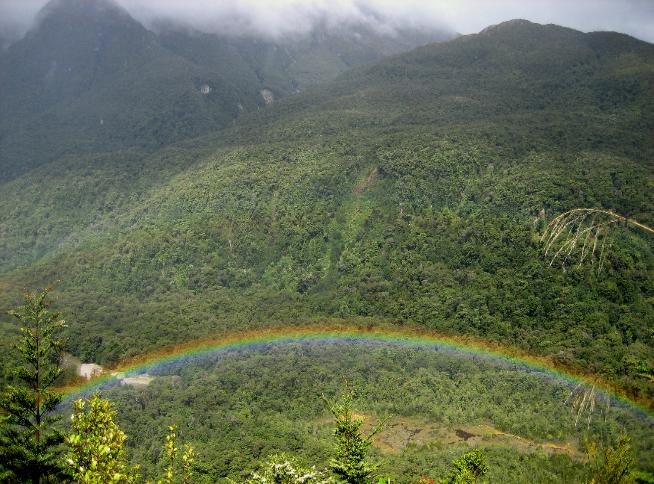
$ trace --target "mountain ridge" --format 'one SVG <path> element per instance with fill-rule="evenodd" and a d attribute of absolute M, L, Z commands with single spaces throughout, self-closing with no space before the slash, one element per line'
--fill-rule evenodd
<path fill-rule="evenodd" d="M 646 412 L 654 407 L 654 235 L 620 222 L 594 240 L 601 254 L 571 252 L 552 260 L 542 244 L 556 216 L 581 207 L 609 209 L 654 227 L 654 46 L 625 36 L 513 21 L 450 41 L 433 43 L 396 55 L 369 49 L 373 34 L 353 43 L 336 31 L 321 31 L 303 45 L 144 28 L 117 14 L 95 23 L 71 25 L 86 42 L 80 48 L 51 26 L 53 51 L 60 53 L 48 92 L 49 60 L 38 41 L 15 44 L 6 60 L 37 64 L 33 69 L 0 71 L 0 82 L 33 82 L 21 94 L 33 97 L 33 114 L 0 124 L 0 308 L 18 307 L 24 292 L 48 287 L 53 311 L 63 314 L 66 360 L 149 371 L 138 383 L 103 387 L 130 439 L 127 452 L 146 480 L 156 480 L 166 464 L 153 446 L 163 426 L 176 422 L 182 439 L 198 449 L 194 478 L 199 482 L 240 481 L 268 455 L 288 450 L 306 462 L 327 466 L 330 453 L 324 406 L 316 394 L 336 395 L 347 381 L 358 391 L 357 412 L 372 430 L 382 414 L 396 414 L 387 435 L 378 435 L 383 459 L 378 471 L 393 481 L 425 482 L 425 476 L 446 475 L 448 462 L 474 445 L 488 455 L 491 482 L 587 482 L 590 461 L 581 452 L 594 437 L 603 443 L 628 431 L 639 470 L 653 472 L 654 425 Z M 0 310 L 0 379 L 11 383 L 17 358 L 10 349 L 19 333 L 13 317 Z M 252 351 L 219 351 L 204 359 L 187 358 L 209 341 L 253 342 Z M 461 352 L 407 338 L 424 334 L 463 343 Z M 314 334 L 320 339 L 277 346 L 278 338 L 241 336 Z M 34 161 L 8 156 L 21 129 L 34 130 L 18 141 Z M 107 24 L 119 39 L 97 36 Z M 618 394 L 643 408 L 612 402 Z M 572 382 L 547 368 L 586 379 Z M 581 225 L 569 234 L 589 241 Z M 499 358 L 503 349 L 523 362 Z M 7 158 L 19 169 L 7 176 Z M 534 442 L 559 443 L 547 450 Z"/>
<path fill-rule="evenodd" d="M 411 45 L 390 38 L 383 48 L 371 47 L 370 43 L 332 36 L 305 46 L 300 41 L 283 45 L 258 40 L 222 38 L 207 34 L 200 38 L 191 33 L 151 32 L 112 1 L 56 0 L 46 5 L 39 16 L 39 22 L 24 38 L 12 44 L 0 56 L 0 85 L 4 93 L 0 101 L 0 177 L 14 177 L 26 169 L 65 155 L 109 151 L 129 146 L 152 152 L 170 142 L 221 129 L 232 123 L 245 111 L 260 109 L 271 99 L 293 94 L 300 86 L 329 79 L 350 66 L 340 59 L 337 50 L 349 48 L 354 54 L 349 63 L 369 62 L 386 55 L 384 49 L 396 42 L 399 50 Z M 209 49 L 204 56 L 189 55 L 204 49 Z"/>
<path fill-rule="evenodd" d="M 654 258 L 649 237 L 620 231 L 603 274 L 577 266 L 565 272 L 549 266 L 538 241 L 547 218 L 579 206 L 608 207 L 653 225 L 652 186 L 654 57 L 651 45 L 613 35 L 577 33 L 521 24 L 495 40 L 486 34 L 433 44 L 343 73 L 331 82 L 282 99 L 266 108 L 243 113 L 236 123 L 147 152 L 135 149 L 54 160 L 0 186 L 0 202 L 12 209 L 0 215 L 1 303 L 10 308 L 19 297 L 17 289 L 58 283 L 59 304 L 70 309 L 72 352 L 84 360 L 111 363 L 149 349 L 237 330 L 316 321 L 353 321 L 419 325 L 443 333 L 467 334 L 511 344 L 575 368 L 593 368 L 635 398 L 651 401 L 653 389 L 636 372 L 654 365 L 651 324 L 654 319 Z M 531 31 L 544 32 L 542 43 Z"/>

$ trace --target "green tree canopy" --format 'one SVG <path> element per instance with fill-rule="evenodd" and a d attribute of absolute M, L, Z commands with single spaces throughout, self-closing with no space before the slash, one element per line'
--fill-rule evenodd
<path fill-rule="evenodd" d="M 43 482 L 52 477 L 61 476 L 63 472 L 59 457 L 63 437 L 56 424 L 61 417 L 52 414 L 62 398 L 61 394 L 53 390 L 53 386 L 63 371 L 60 367 L 63 343 L 59 335 L 65 324 L 59 314 L 49 311 L 47 299 L 48 290 L 37 294 L 25 294 L 25 304 L 10 312 L 20 323 L 21 334 L 15 347 L 23 363 L 15 369 L 15 383 L 6 387 L 0 398 L 0 412 L 4 413 L 0 435 L 0 475 L 7 479 L 13 479 L 23 482 Z"/>
<path fill-rule="evenodd" d="M 65 439 L 70 449 L 66 461 L 74 478 L 77 482 L 91 484 L 116 483 L 127 483 L 136 481 L 135 469 L 129 469 L 124 446 L 127 437 L 115 421 L 116 413 L 110 402 L 95 395 L 88 402 L 82 399 L 76 400 L 73 404 L 73 413 L 71 417 L 72 427 L 70 433 Z"/>
<path fill-rule="evenodd" d="M 335 447 L 335 456 L 330 462 L 329 467 L 338 480 L 350 483 L 364 483 L 371 482 L 373 473 L 377 466 L 371 463 L 367 458 L 368 450 L 372 442 L 372 437 L 381 430 L 383 422 L 375 427 L 366 437 L 361 431 L 364 420 L 354 413 L 352 408 L 354 393 L 347 387 L 339 399 L 332 401 L 323 396 L 325 403 L 335 419 L 335 425 L 334 434 L 336 442 Z"/>

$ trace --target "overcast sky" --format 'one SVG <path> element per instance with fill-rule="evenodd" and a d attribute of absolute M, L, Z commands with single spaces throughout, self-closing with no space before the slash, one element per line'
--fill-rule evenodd
<path fill-rule="evenodd" d="M 377 22 L 385 29 L 399 26 L 430 27 L 446 27 L 464 34 L 477 32 L 490 25 L 514 18 L 523 18 L 540 23 L 554 23 L 584 31 L 609 30 L 623 32 L 654 43 L 654 0 L 415 0 L 116 0 L 141 21 L 148 23 L 156 18 L 176 21 L 204 31 L 219 31 L 257 33 L 270 36 L 305 31 L 318 19 L 326 19 L 333 24 L 351 21 Z M 48 0 L 0 0 L 0 28 L 19 36 L 30 27 L 37 13 Z"/>

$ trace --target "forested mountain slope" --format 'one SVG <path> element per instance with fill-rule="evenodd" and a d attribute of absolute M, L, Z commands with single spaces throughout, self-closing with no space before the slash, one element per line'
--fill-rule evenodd
<path fill-rule="evenodd" d="M 306 34 L 299 34 L 273 39 L 263 39 L 247 37 L 231 37 L 224 35 L 201 33 L 167 24 L 162 25 L 157 33 L 162 46 L 194 63 L 219 72 L 231 82 L 238 84 L 256 78 L 258 88 L 268 88 L 277 98 L 301 91 L 308 87 L 334 78 L 351 67 L 371 63 L 391 55 L 408 51 L 431 42 L 453 38 L 456 34 L 446 31 L 435 30 L 425 31 L 410 29 L 401 29 L 391 34 L 379 33 L 369 26 L 357 23 L 340 26 L 328 26 L 320 23 Z"/>
<path fill-rule="evenodd" d="M 322 28 L 303 36 L 283 40 L 223 37 L 184 30 L 169 24 L 156 33 L 147 29 L 111 0 L 52 0 L 41 12 L 37 24 L 27 35 L 0 54 L 0 179 L 11 179 L 31 168 L 63 156 L 112 151 L 131 147 L 151 152 L 169 144 L 228 126 L 245 111 L 255 110 L 276 98 L 280 98 L 308 85 L 331 79 L 351 66 L 378 60 L 386 55 L 408 50 L 432 40 L 452 37 L 448 32 L 401 32 L 396 36 L 378 34 L 362 27 L 351 32 Z"/>
<path fill-rule="evenodd" d="M 148 154 L 129 152 L 70 157 L 46 164 L 0 186 L 0 201 L 13 209 L 0 212 L 3 306 L 8 307 L 18 299 L 20 288 L 56 284 L 59 304 L 68 308 L 72 351 L 84 359 L 108 363 L 155 347 L 239 328 L 333 320 L 418 324 L 444 332 L 473 334 L 521 347 L 579 369 L 600 373 L 642 399 L 652 398 L 654 391 L 647 377 L 654 366 L 654 257 L 651 236 L 618 229 L 604 269 L 550 267 L 538 239 L 547 220 L 559 212 L 579 206 L 607 207 L 652 225 L 654 217 L 652 154 L 654 150 L 654 46 L 620 34 L 587 33 L 515 20 L 470 36 L 432 45 L 345 73 L 329 85 L 307 89 L 259 111 L 243 114 L 234 126 Z"/>

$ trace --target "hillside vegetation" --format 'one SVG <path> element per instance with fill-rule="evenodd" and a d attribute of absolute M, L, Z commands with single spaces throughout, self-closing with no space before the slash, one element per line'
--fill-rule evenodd
<path fill-rule="evenodd" d="M 288 347 L 275 347 L 256 353 L 235 353 L 194 363 L 156 369 L 154 381 L 147 387 L 115 387 L 103 393 L 117 404 L 120 423 L 129 436 L 132 461 L 141 463 L 144 476 L 156 476 L 166 462 L 157 456 L 165 425 L 177 424 L 181 436 L 198 450 L 197 482 L 212 482 L 227 476 L 241 483 L 270 454 L 283 452 L 300 457 L 302 461 L 323 468 L 331 455 L 332 420 L 319 397 L 321 392 L 328 396 L 337 395 L 345 380 L 357 390 L 354 408 L 365 420 L 364 431 L 389 418 L 381 432 L 373 438 L 372 460 L 380 464 L 375 474 L 392 478 L 392 482 L 415 483 L 423 476 L 445 476 L 452 460 L 474 447 L 482 448 L 489 462 L 488 482 L 587 482 L 587 438 L 611 442 L 624 428 L 631 434 L 639 467 L 651 471 L 652 422 L 624 408 L 611 408 L 610 412 L 597 411 L 588 425 L 574 426 L 574 412 L 563 403 L 571 390 L 560 383 L 477 360 L 472 361 L 437 351 L 352 345 L 292 345 Z"/>
<path fill-rule="evenodd" d="M 85 360 L 108 363 L 163 345 L 246 327 L 337 319 L 414 323 L 442 332 L 474 334 L 521 347 L 576 368 L 599 373 L 645 401 L 654 395 L 648 375 L 653 368 L 654 262 L 651 236 L 617 230 L 604 272 L 597 274 L 587 268 L 553 269 L 541 255 L 540 232 L 551 216 L 577 206 L 606 207 L 652 225 L 654 215 L 652 155 L 654 146 L 654 46 L 620 34 L 586 33 L 517 20 L 448 42 L 433 44 L 348 73 L 328 85 L 311 89 L 244 117 L 232 128 L 149 154 L 131 150 L 91 155 L 73 155 L 42 166 L 0 186 L 0 200 L 7 209 L 0 213 L 3 307 L 19 299 L 19 288 L 55 284 L 61 305 L 72 309 L 71 351 Z"/>

